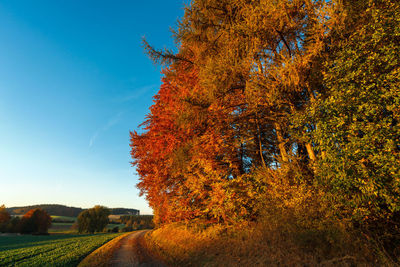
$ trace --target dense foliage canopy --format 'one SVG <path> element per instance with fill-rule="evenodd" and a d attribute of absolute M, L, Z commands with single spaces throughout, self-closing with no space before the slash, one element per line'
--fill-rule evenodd
<path fill-rule="evenodd" d="M 274 1 L 215 0 L 194 0 L 185 9 L 185 13 L 174 35 L 179 47 L 178 53 L 156 50 L 145 42 L 145 48 L 155 61 L 166 65 L 161 87 L 140 132 L 131 132 L 131 153 L 140 178 L 138 186 L 154 210 L 156 223 L 200 219 L 211 222 L 233 223 L 244 220 L 256 220 L 263 211 L 274 205 L 279 210 L 305 206 L 313 199 L 317 217 L 333 216 L 347 223 L 371 225 L 391 223 L 391 231 L 398 231 L 400 223 L 400 71 L 400 4 L 395 0 L 383 1 L 278 0 Z"/>
<path fill-rule="evenodd" d="M 0 224 L 7 223 L 10 219 L 11 218 L 4 205 L 3 205 L 1 206 L 0 207 Z"/>
<path fill-rule="evenodd" d="M 77 218 L 78 230 L 80 233 L 84 232 L 89 233 L 102 232 L 105 228 L 109 222 L 109 218 L 108 217 L 110 214 L 110 210 L 107 208 L 102 206 L 96 205 L 96 206 L 90 209 L 88 209 L 80 213 Z"/>
<path fill-rule="evenodd" d="M 37 208 L 39 209 L 33 209 L 27 212 L 22 218 L 20 222 L 20 232 L 24 234 L 32 234 L 30 233 L 39 234 L 45 234 L 49 231 L 48 230 L 51 225 L 51 218 L 49 214 L 45 211 L 42 209 Z"/>

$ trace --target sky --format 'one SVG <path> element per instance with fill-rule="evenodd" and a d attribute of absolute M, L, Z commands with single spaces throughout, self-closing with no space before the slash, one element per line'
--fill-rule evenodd
<path fill-rule="evenodd" d="M 1 0 L 0 6 L 0 203 L 8 207 L 41 204 L 58 204 L 86 208 L 98 205 L 139 209 L 143 215 L 152 213 L 144 197 L 139 197 L 139 191 L 136 187 L 139 178 L 130 163 L 129 131 L 138 130 L 138 126 L 144 119 L 152 102 L 152 96 L 156 94 L 160 85 L 161 68 L 153 64 L 144 52 L 141 41 L 144 36 L 155 48 L 175 48 L 170 28 L 176 28 L 178 19 L 183 16 L 183 0 L 156 1 L 116 0 L 36 0 Z"/>

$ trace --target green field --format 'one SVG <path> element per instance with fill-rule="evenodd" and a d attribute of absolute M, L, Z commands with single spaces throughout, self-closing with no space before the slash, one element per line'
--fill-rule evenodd
<path fill-rule="evenodd" d="M 52 219 L 52 224 L 48 231 L 50 232 L 48 233 L 62 233 L 67 234 L 75 233 L 77 232 L 76 229 L 71 229 L 75 221 L 76 223 L 77 217 L 59 216 L 52 215 L 51 217 Z"/>
<path fill-rule="evenodd" d="M 64 221 L 75 222 L 77 219 L 77 217 L 61 216 L 52 215 L 51 217 L 53 221 Z"/>
<path fill-rule="evenodd" d="M 74 223 L 77 219 L 77 217 L 59 216 L 52 215 L 52 224 L 48 231 L 53 234 L 70 234 L 77 233 L 77 229 L 73 229 L 72 227 Z M 117 226 L 120 230 L 125 227 L 125 224 L 119 224 L 109 223 L 106 228 L 107 230 L 112 229 Z"/>
<path fill-rule="evenodd" d="M 121 229 L 125 227 L 125 224 L 108 224 L 106 227 L 106 229 L 113 229 L 115 227 L 119 227 L 117 228 Z"/>
<path fill-rule="evenodd" d="M 50 233 L 77 233 L 77 231 L 76 229 L 72 229 L 73 223 L 61 223 L 53 222 L 51 226 L 48 231 Z"/>
<path fill-rule="evenodd" d="M 77 234 L 77 229 L 72 229 L 73 223 L 65 223 L 53 222 L 51 226 L 48 231 L 49 233 L 54 234 Z M 113 229 L 114 227 L 118 227 L 120 230 L 124 228 L 125 226 L 125 224 L 108 224 L 106 227 L 107 230 Z"/>
<path fill-rule="evenodd" d="M 117 236 L 121 233 L 113 233 L 111 234 L 81 235 L 61 235 L 33 236 L 29 235 L 25 236 L 19 236 L 15 235 L 9 236 L 0 236 L 0 266 L 76 266 L 84 257 L 103 244 Z"/>

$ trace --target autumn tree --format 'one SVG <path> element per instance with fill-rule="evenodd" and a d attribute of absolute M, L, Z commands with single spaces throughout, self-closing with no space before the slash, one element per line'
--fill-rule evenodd
<path fill-rule="evenodd" d="M 181 44 L 179 53 L 175 55 L 168 51 L 158 51 L 145 44 L 152 58 L 171 65 L 165 72 L 165 78 L 144 125 L 144 132 L 140 134 L 133 132 L 131 136 L 132 156 L 141 180 L 138 186 L 154 208 L 156 221 L 180 220 L 198 217 L 216 221 L 226 222 L 246 218 L 253 218 L 256 214 L 255 203 L 258 187 L 251 174 L 257 168 L 275 168 L 289 162 L 291 157 L 302 157 L 314 162 L 316 156 L 312 143 L 305 143 L 299 139 L 292 138 L 289 132 L 291 114 L 300 110 L 309 102 L 320 83 L 320 77 L 312 72 L 318 69 L 318 57 L 329 29 L 326 17 L 332 9 L 329 1 L 291 1 L 259 2 L 196 0 L 188 7 L 176 33 L 177 41 Z M 307 75 L 315 78 L 307 79 Z"/>
<path fill-rule="evenodd" d="M 399 6 L 396 1 L 362 1 L 296 0 L 292 1 L 194 0 L 185 9 L 185 13 L 174 35 L 179 46 L 176 55 L 170 51 L 159 51 L 145 43 L 146 50 L 153 59 L 165 65 L 161 87 L 140 132 L 131 132 L 131 154 L 140 178 L 139 188 L 154 210 L 156 223 L 200 219 L 210 222 L 234 223 L 241 220 L 255 220 L 263 208 L 259 204 L 272 199 L 274 194 L 280 194 L 285 201 L 290 197 L 290 190 L 307 193 L 298 197 L 318 195 L 325 197 L 317 199 L 342 217 L 364 223 L 367 219 L 393 221 L 399 213 L 398 183 L 399 171 L 399 117 L 398 64 Z"/>
<path fill-rule="evenodd" d="M 181 45 L 179 53 L 174 55 L 167 51 L 157 51 L 146 44 L 149 54 L 158 61 L 172 64 L 165 81 L 174 86 L 175 95 L 162 98 L 166 87 L 164 83 L 146 122 L 145 134 L 132 133 L 132 154 L 139 174 L 143 180 L 139 185 L 145 195 L 154 190 L 154 203 L 166 214 L 172 207 L 174 218 L 179 220 L 176 211 L 185 208 L 187 214 L 182 217 L 201 216 L 219 221 L 228 221 L 238 217 L 254 216 L 255 187 L 250 174 L 257 168 L 276 168 L 296 157 L 304 159 L 306 163 L 315 161 L 314 144 L 292 137 L 289 131 L 291 114 L 304 110 L 305 104 L 311 101 L 321 84 L 319 55 L 324 48 L 324 41 L 329 32 L 328 14 L 334 9 L 330 1 L 263 1 L 259 2 L 196 0 L 188 7 L 176 33 L 177 39 Z M 196 70 L 196 78 L 190 80 L 183 78 L 190 70 Z M 184 131 L 185 137 L 178 142 L 170 141 L 178 136 Z"/>
<path fill-rule="evenodd" d="M 318 162 L 318 178 L 341 204 L 350 217 L 357 221 L 385 220 L 393 222 L 400 212 L 399 182 L 400 172 L 400 129 L 399 125 L 400 107 L 399 73 L 400 51 L 399 41 L 400 29 L 400 4 L 396 1 L 364 1 L 362 5 L 364 11 L 355 15 L 354 8 L 359 12 L 360 5 L 347 5 L 348 13 L 353 15 L 349 19 L 353 28 L 347 28 L 337 33 L 332 48 L 330 58 L 325 63 L 324 84 L 327 88 L 327 94 L 321 94 L 309 109 L 305 120 L 314 122 L 318 126 L 307 134 L 313 140 L 318 140 L 319 144 L 318 149 L 325 152 L 326 157 Z"/>
<path fill-rule="evenodd" d="M 178 150 L 187 145 L 186 140 L 191 133 L 191 129 L 181 127 L 178 122 L 179 118 L 183 112 L 184 104 L 181 100 L 187 95 L 187 90 L 191 84 L 195 84 L 196 78 L 195 70 L 190 70 L 187 64 L 173 65 L 168 69 L 164 70 L 164 76 L 159 93 L 154 98 L 154 104 L 150 109 L 150 113 L 143 124 L 144 132 L 140 134 L 136 132 L 131 132 L 131 145 L 132 149 L 131 153 L 134 160 L 133 164 L 137 167 L 137 171 L 140 176 L 140 182 L 138 186 L 153 208 L 155 213 L 155 222 L 171 220 L 181 220 L 190 217 L 189 211 L 182 210 L 182 208 L 187 206 L 180 202 L 178 198 L 180 190 L 184 190 L 182 187 L 182 176 L 175 170 L 176 156 Z M 178 68 L 180 71 L 173 71 Z"/>
<path fill-rule="evenodd" d="M 97 205 L 94 207 L 86 210 L 80 213 L 77 218 L 78 230 L 80 233 L 84 232 L 92 234 L 96 232 L 100 232 L 104 231 L 105 228 L 109 222 L 108 216 L 110 215 L 110 211 L 108 208 L 101 206 Z"/>
<path fill-rule="evenodd" d="M 198 47 L 195 64 L 199 65 L 199 83 L 206 87 L 213 99 L 213 103 L 225 112 L 218 124 L 223 127 L 224 132 L 235 131 L 235 139 L 225 141 L 238 152 L 243 170 L 249 170 L 253 167 L 269 167 L 273 164 L 289 162 L 290 156 L 304 156 L 312 162 L 316 157 L 312 143 L 304 143 L 291 137 L 289 132 L 290 124 L 289 119 L 290 115 L 303 109 L 306 103 L 310 102 L 318 91 L 322 90 L 321 81 L 319 56 L 325 48 L 325 40 L 328 36 L 332 22 L 332 15 L 335 9 L 331 1 L 231 1 L 197 0 L 188 7 L 178 30 L 177 38 L 190 46 Z"/>
<path fill-rule="evenodd" d="M 20 222 L 20 232 L 24 234 L 28 234 L 32 233 L 39 234 L 45 234 L 49 231 L 48 230 L 51 225 L 51 216 L 44 210 L 39 208 L 37 209 L 33 209 L 27 212 L 22 218 Z"/>
<path fill-rule="evenodd" d="M 7 225 L 11 218 L 4 205 L 0 206 L 0 232 L 5 232 L 6 230 Z"/>
<path fill-rule="evenodd" d="M 10 219 L 11 218 L 7 210 L 6 209 L 5 205 L 1 205 L 3 206 L 0 206 L 0 224 L 7 223 Z"/>

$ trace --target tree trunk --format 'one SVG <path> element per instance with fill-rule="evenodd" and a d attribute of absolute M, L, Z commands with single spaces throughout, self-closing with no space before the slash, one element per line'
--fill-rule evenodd
<path fill-rule="evenodd" d="M 255 116 L 257 129 L 257 135 L 259 150 L 259 152 L 262 164 L 264 168 L 267 168 L 263 155 L 262 145 L 261 136 L 261 132 L 258 120 L 258 114 L 256 110 Z"/>
<path fill-rule="evenodd" d="M 289 158 L 287 152 L 285 148 L 285 141 L 283 135 L 281 125 L 280 127 L 279 123 L 275 123 L 275 128 L 278 142 L 278 146 L 283 162 L 288 162 L 289 160 Z"/>
<path fill-rule="evenodd" d="M 314 162 L 316 160 L 316 156 L 315 154 L 312 146 L 311 143 L 306 143 L 305 145 L 308 153 L 309 159 L 310 157 L 311 162 Z"/>

